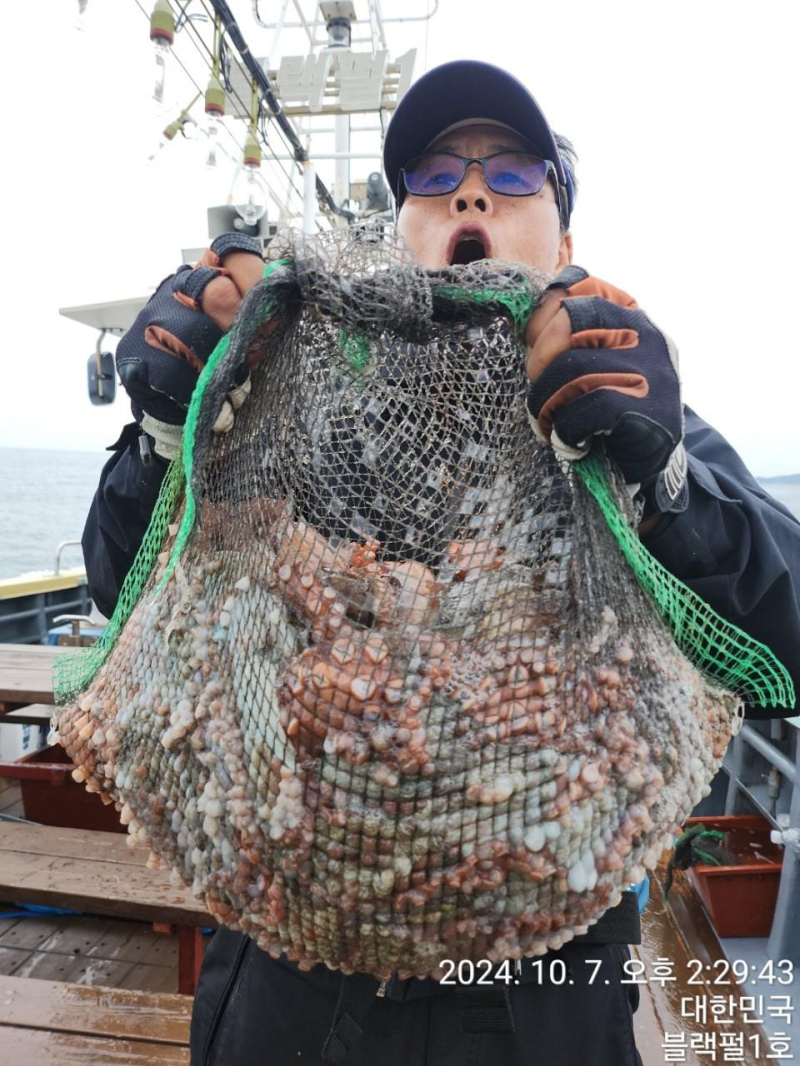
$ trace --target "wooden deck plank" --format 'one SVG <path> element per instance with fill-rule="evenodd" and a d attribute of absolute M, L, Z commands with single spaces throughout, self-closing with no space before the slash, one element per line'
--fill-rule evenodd
<path fill-rule="evenodd" d="M 17 1066 L 26 1061 L 35 1061 L 36 1066 L 133 1066 L 190 1066 L 189 1048 L 166 1044 L 93 1037 L 70 1033 L 54 1033 L 33 1029 L 3 1027 L 0 1045 L 0 1066 Z"/>
<path fill-rule="evenodd" d="M 172 886 L 167 870 L 151 870 L 144 866 L 149 853 L 147 848 L 128 848 L 123 837 L 117 834 L 0 822 L 0 897 L 8 897 L 18 901 L 74 908 L 105 916 L 134 918 L 146 921 L 165 921 L 200 926 L 215 926 L 215 920 L 189 890 Z"/>
<path fill-rule="evenodd" d="M 178 963 L 178 947 L 177 936 L 171 936 L 163 934 L 155 934 L 154 940 L 142 957 L 141 962 L 146 964 L 175 967 Z"/>
<path fill-rule="evenodd" d="M 0 946 L 0 975 L 9 975 L 13 973 L 29 958 L 31 953 L 29 949 L 25 949 L 7 948 Z"/>
<path fill-rule="evenodd" d="M 9 948 L 36 949 L 56 933 L 63 929 L 67 920 L 67 916 L 49 915 L 43 915 L 34 917 L 23 917 L 4 924 L 9 926 L 5 929 L 0 928 L 0 946 Z M 3 909 L 13 909 L 13 904 L 4 905 Z"/>
<path fill-rule="evenodd" d="M 110 926 L 101 939 L 86 952 L 87 956 L 136 963 L 141 963 L 158 936 L 150 926 L 139 922 L 116 920 Z"/>
<path fill-rule="evenodd" d="M 33 951 L 25 961 L 14 970 L 14 976 L 27 979 L 34 978 L 58 982 L 77 982 L 81 975 L 85 964 L 82 958 L 73 954 L 67 954 Z"/>
<path fill-rule="evenodd" d="M 60 929 L 52 933 L 50 937 L 40 943 L 37 949 L 43 951 L 52 951 L 65 954 L 86 954 L 89 948 L 96 944 L 112 922 L 107 918 L 87 916 L 76 921 L 65 922 Z"/>
<path fill-rule="evenodd" d="M 0 824 L 0 853 L 16 850 L 35 854 L 70 858 L 87 852 L 87 832 L 91 832 L 91 853 L 87 855 L 87 860 L 120 863 L 131 866 L 141 866 L 145 864 L 149 855 L 149 849 L 145 847 L 131 847 L 127 845 L 127 835 L 74 828 L 37 825 L 29 825 L 22 831 L 16 826 Z"/>
<path fill-rule="evenodd" d="M 49 725 L 56 708 L 51 704 L 33 703 L 11 711 L 7 711 L 1 721 L 23 724 Z"/>
<path fill-rule="evenodd" d="M 34 1029 L 39 1028 L 89 1035 L 112 1036 L 131 1040 L 144 1039 L 153 1043 L 184 1045 L 188 1043 L 192 998 L 175 994 L 123 991 L 106 987 L 66 986 L 53 982 L 0 977 L 0 1025 Z"/>
<path fill-rule="evenodd" d="M 100 959 L 90 959 L 83 955 L 78 976 L 72 978 L 78 985 L 115 987 L 120 987 L 134 965 L 127 961 Z M 153 989 L 148 990 L 157 991 Z"/>
<path fill-rule="evenodd" d="M 14 780 L 3 777 L 0 780 L 0 796 L 2 796 L 7 790 L 17 788 L 19 783 Z"/>
<path fill-rule="evenodd" d="M 155 934 L 149 924 L 119 919 L 96 918 L 89 916 L 42 916 L 14 919 L 0 923 L 0 974 L 49 974 L 63 980 L 67 971 L 63 960 L 54 962 L 38 956 L 65 956 L 78 961 L 77 967 L 69 966 L 70 980 L 80 983 L 162 992 L 178 992 L 178 935 Z M 0 903 L 0 909 L 12 910 L 12 905 Z"/>
<path fill-rule="evenodd" d="M 11 814 L 16 812 L 12 809 L 21 805 L 22 799 L 21 790 L 17 781 L 4 778 L 0 778 L 0 781 L 8 781 L 10 787 L 3 789 L 0 793 L 0 813 L 4 813 Z"/>
<path fill-rule="evenodd" d="M 0 853 L 0 895 L 12 895 L 18 901 L 86 910 L 98 915 L 131 917 L 146 921 L 167 921 L 199 926 L 215 924 L 206 910 L 189 892 L 172 886 L 165 872 L 86 859 L 77 860 L 15 852 Z"/>
<path fill-rule="evenodd" d="M 125 977 L 115 983 L 115 987 L 138 990 L 145 989 L 149 992 L 177 993 L 178 980 L 177 973 L 177 966 L 170 967 L 142 964 L 134 964 Z"/>
<path fill-rule="evenodd" d="M 54 700 L 52 688 L 52 670 L 54 662 L 58 655 L 75 650 L 68 647 L 6 644 L 0 643 L 0 702 L 17 705 L 34 703 L 53 704 Z"/>

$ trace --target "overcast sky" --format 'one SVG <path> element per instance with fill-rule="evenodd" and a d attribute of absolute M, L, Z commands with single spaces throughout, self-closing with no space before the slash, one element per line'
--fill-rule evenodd
<path fill-rule="evenodd" d="M 524 5 L 515 0 L 442 0 L 432 23 L 387 27 L 392 55 L 418 46 L 416 74 L 451 58 L 478 58 L 503 65 L 528 85 L 556 130 L 572 138 L 578 152 L 580 189 L 572 226 L 577 263 L 629 292 L 679 346 L 685 400 L 729 438 L 757 476 L 800 472 L 798 340 L 792 319 L 797 287 L 798 209 L 796 193 L 796 56 L 800 5 L 783 0 L 766 0 L 755 6 L 742 0 L 676 0 L 668 5 L 618 0 Z M 232 164 L 213 189 L 204 171 L 199 145 L 175 144 L 149 170 L 143 162 L 162 125 L 149 100 L 153 67 L 146 19 L 134 0 L 88 0 L 86 33 L 74 31 L 78 0 L 41 0 L 7 9 L 6 80 L 4 197 L 6 301 L 0 385 L 0 445 L 98 450 L 112 442 L 129 415 L 124 393 L 110 408 L 94 408 L 86 397 L 86 359 L 95 346 L 95 332 L 59 317 L 58 308 L 145 294 L 181 262 L 180 248 L 206 244 L 205 206 L 221 189 L 224 200 Z M 232 5 L 256 55 L 269 51 L 270 34 L 254 28 L 247 0 Z M 384 16 L 426 11 L 426 0 L 383 0 Z M 184 105 L 193 90 L 180 74 L 167 89 Z M 304 52 L 301 39 L 286 32 L 280 49 L 285 55 Z M 185 31 L 174 46 L 190 66 L 196 57 Z M 274 16 L 278 0 L 260 0 L 262 18 Z M 375 167 L 354 163 L 353 181 Z"/>

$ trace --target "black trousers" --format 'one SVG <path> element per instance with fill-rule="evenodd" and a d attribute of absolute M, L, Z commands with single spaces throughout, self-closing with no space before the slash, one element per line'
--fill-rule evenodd
<path fill-rule="evenodd" d="M 624 962 L 631 956 L 626 946 L 610 944 L 570 944 L 543 957 L 543 979 L 508 987 L 515 1026 L 514 1033 L 473 1033 L 464 1030 L 463 998 L 455 991 L 419 996 L 419 982 L 409 982 L 409 999 L 376 998 L 366 1019 L 363 1035 L 347 1057 L 345 1066 L 566 1066 L 642 1066 L 634 1042 L 632 1018 L 638 1003 L 638 986 L 622 984 Z M 191 1066 L 321 1066 L 321 1050 L 332 1024 L 342 977 L 320 965 L 305 974 L 284 959 L 275 961 L 249 938 L 221 927 L 207 949 L 196 994 L 191 1029 Z M 568 975 L 563 985 L 549 981 L 550 962 L 558 956 L 566 965 L 554 967 L 555 982 Z M 600 969 L 585 960 L 602 960 Z"/>

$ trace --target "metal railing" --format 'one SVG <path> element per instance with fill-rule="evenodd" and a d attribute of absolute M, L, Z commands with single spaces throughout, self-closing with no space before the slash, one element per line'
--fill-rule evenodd
<path fill-rule="evenodd" d="M 724 764 L 729 776 L 725 806 L 725 814 L 741 813 L 744 797 L 771 822 L 784 847 L 780 884 L 772 927 L 767 947 L 767 956 L 772 959 L 789 959 L 800 964 L 800 923 L 797 916 L 800 905 L 800 852 L 794 831 L 800 826 L 800 730 L 784 720 L 745 723 L 728 750 Z"/>
<path fill-rule="evenodd" d="M 64 549 L 70 546 L 81 546 L 81 540 L 66 540 L 58 543 L 56 550 L 54 566 L 54 572 L 57 577 L 60 573 L 60 568 L 61 556 Z"/>

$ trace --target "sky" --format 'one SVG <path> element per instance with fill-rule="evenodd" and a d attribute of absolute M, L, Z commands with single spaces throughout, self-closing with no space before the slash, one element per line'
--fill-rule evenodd
<path fill-rule="evenodd" d="M 431 22 L 386 26 L 391 55 L 418 47 L 415 75 L 452 58 L 478 58 L 503 66 L 527 84 L 554 128 L 576 144 L 580 187 L 572 224 L 576 263 L 630 293 L 679 347 L 684 400 L 731 441 L 757 477 L 800 472 L 798 336 L 788 325 L 795 301 L 800 208 L 793 193 L 797 92 L 795 75 L 800 6 L 783 0 L 765 0 L 755 7 L 743 0 L 674 0 L 669 5 L 620 0 L 524 5 L 517 0 L 442 0 Z M 5 24 L 8 38 L 20 45 L 6 50 L 5 160 L 3 183 L 6 258 L 4 351 L 0 368 L 0 446 L 100 450 L 113 442 L 130 415 L 124 392 L 109 408 L 91 407 L 86 394 L 86 360 L 95 348 L 96 332 L 59 316 L 58 308 L 147 294 L 181 262 L 181 249 L 206 245 L 205 207 L 225 197 L 233 165 L 215 179 L 206 175 L 200 142 L 170 144 L 154 166 L 145 163 L 164 123 L 150 99 L 153 67 L 147 20 L 135 0 L 88 0 L 85 32 L 76 31 L 77 0 L 37 0 L 8 8 Z M 255 55 L 269 53 L 272 34 L 254 27 L 249 0 L 231 4 Z M 433 0 L 382 0 L 384 17 L 424 13 Z M 183 107 L 194 93 L 185 75 L 174 69 L 166 93 Z M 185 31 L 176 37 L 175 50 L 191 70 L 196 54 Z M 302 38 L 286 30 L 279 50 L 285 55 L 305 52 Z M 274 17 L 279 0 L 259 0 L 262 19 Z M 375 164 L 354 162 L 352 179 L 364 178 Z"/>

